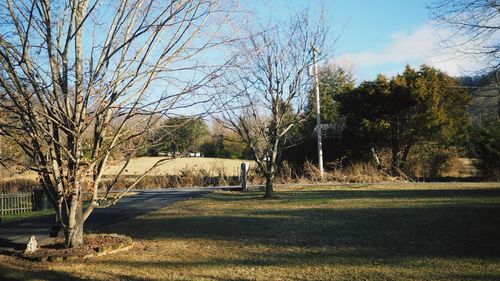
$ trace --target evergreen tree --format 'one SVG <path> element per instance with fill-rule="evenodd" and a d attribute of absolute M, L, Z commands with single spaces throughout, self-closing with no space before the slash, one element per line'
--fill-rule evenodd
<path fill-rule="evenodd" d="M 207 125 L 203 119 L 188 117 L 171 117 L 164 121 L 161 126 L 153 135 L 150 139 L 151 146 L 148 154 L 153 156 L 158 154 L 160 152 L 169 152 L 174 156 L 182 153 L 198 151 L 209 134 L 209 130 Z"/>
<path fill-rule="evenodd" d="M 477 124 L 472 127 L 470 141 L 471 139 L 471 152 L 472 156 L 479 159 L 478 167 L 482 171 L 484 176 L 490 179 L 499 180 L 500 178 L 500 122 L 495 118 L 491 118 L 484 121 L 481 125 Z"/>
<path fill-rule="evenodd" d="M 398 173 L 408 158 L 411 148 L 417 144 L 432 141 L 444 146 L 453 145 L 462 145 L 466 142 L 468 122 L 466 107 L 468 102 L 467 92 L 462 88 L 457 80 L 436 69 L 424 65 L 418 71 L 407 66 L 403 74 L 396 76 L 390 80 L 380 74 L 375 81 L 364 82 L 354 90 L 342 96 L 339 100 L 341 104 L 341 113 L 346 121 L 346 128 L 343 135 L 343 140 L 352 150 L 357 152 L 361 155 L 367 155 L 372 147 L 391 149 L 391 168 L 394 173 Z"/>
<path fill-rule="evenodd" d="M 339 109 L 339 105 L 337 101 L 338 97 L 339 96 L 346 92 L 351 91 L 355 88 L 355 82 L 350 72 L 343 68 L 335 66 L 327 66 L 319 69 L 320 107 L 320 115 L 323 124 L 331 124 L 338 123 L 340 119 Z M 316 124 L 316 93 L 314 87 L 310 92 L 308 105 L 306 111 L 308 115 L 308 124 Z"/>
<path fill-rule="evenodd" d="M 343 68 L 331 65 L 319 68 L 320 108 L 320 112 L 322 127 L 323 155 L 325 161 L 332 161 L 340 152 L 341 147 L 339 138 L 341 129 L 343 127 L 344 121 L 339 112 L 339 105 L 338 100 L 340 95 L 355 88 L 355 82 L 350 72 Z M 284 151 L 283 159 L 295 164 L 295 166 L 299 166 L 306 160 L 317 161 L 317 136 L 315 132 L 316 124 L 316 93 L 314 87 L 310 91 L 306 111 L 305 113 L 307 117 L 305 121 L 301 126 L 294 129 L 289 138 L 295 140 L 295 145 L 290 147 Z"/>

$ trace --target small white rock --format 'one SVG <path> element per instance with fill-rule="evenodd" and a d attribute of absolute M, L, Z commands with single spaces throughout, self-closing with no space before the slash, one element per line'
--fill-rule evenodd
<path fill-rule="evenodd" d="M 37 249 L 37 241 L 34 235 L 31 235 L 29 241 L 27 244 L 25 251 L 25 253 L 32 253 L 36 251 Z"/>

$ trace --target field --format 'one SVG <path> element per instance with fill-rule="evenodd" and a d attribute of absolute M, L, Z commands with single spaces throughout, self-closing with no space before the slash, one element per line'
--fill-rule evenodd
<path fill-rule="evenodd" d="M 66 263 L 31 263 L 0 255 L 0 280 L 63 280 L 67 279 L 128 280 L 434 280 L 500 280 L 500 185 L 496 183 L 450 184 L 406 184 L 279 188 L 277 199 L 263 201 L 261 192 L 217 192 L 198 198 L 178 203 L 170 207 L 109 227 L 108 232 L 117 232 L 132 236 L 138 242 L 131 251 L 85 261 Z"/>
<path fill-rule="evenodd" d="M 247 160 L 211 158 L 199 157 L 193 157 L 191 158 L 177 158 L 169 160 L 160 166 L 151 171 L 151 175 L 164 175 L 168 174 L 173 175 L 179 174 L 183 169 L 193 171 L 202 171 L 209 172 L 212 176 L 217 176 L 219 172 L 223 172 L 228 176 L 237 176 L 239 173 L 240 166 L 242 162 L 250 162 Z M 131 160 L 129 167 L 124 173 L 124 175 L 140 175 L 149 169 L 159 160 L 165 158 L 159 157 L 139 157 Z M 105 171 L 105 175 L 114 175 L 118 173 L 122 166 L 120 165 L 110 165 Z"/>
<path fill-rule="evenodd" d="M 197 157 L 191 158 L 180 158 L 170 159 L 160 166 L 151 171 L 149 175 L 177 175 L 183 170 L 188 170 L 194 172 L 205 172 L 212 176 L 218 176 L 221 172 L 226 176 L 239 176 L 240 166 L 242 162 L 252 162 L 248 160 L 215 158 Z M 132 159 L 123 175 L 130 176 L 140 175 L 150 168 L 159 160 L 165 157 L 139 157 Z M 38 176 L 33 172 L 26 172 L 19 174 L 11 174 L 11 172 L 9 177 L 4 176 L 1 180 L 10 179 L 26 179 L 35 180 Z M 110 163 L 108 167 L 105 170 L 105 175 L 116 175 L 121 169 L 123 164 L 115 163 Z M 8 174 L 5 170 L 3 174 Z"/>

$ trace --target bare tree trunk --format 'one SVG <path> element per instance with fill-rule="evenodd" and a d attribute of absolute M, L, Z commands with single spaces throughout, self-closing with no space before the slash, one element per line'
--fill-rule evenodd
<path fill-rule="evenodd" d="M 393 175 L 395 175 L 399 174 L 400 158 L 400 151 L 399 146 L 398 144 L 394 144 L 392 145 L 391 158 L 392 156 L 391 163 L 391 171 Z"/>
<path fill-rule="evenodd" d="M 412 144 L 408 144 L 404 147 L 403 152 L 403 154 L 400 162 L 400 166 L 403 165 L 403 168 L 406 167 L 407 162 L 409 153 L 412 146 Z"/>
<path fill-rule="evenodd" d="M 379 158 L 377 153 L 376 152 L 374 147 L 371 147 L 371 150 L 372 156 L 374 159 L 377 166 L 377 169 L 381 169 L 382 167 L 382 165 Z"/>
<path fill-rule="evenodd" d="M 273 197 L 274 190 L 273 189 L 273 185 L 275 176 L 274 169 L 272 166 L 270 170 L 266 175 L 266 184 L 264 198 L 265 198 L 269 199 Z"/>
<path fill-rule="evenodd" d="M 278 133 L 276 129 L 273 129 L 272 132 L 271 136 L 272 144 L 271 151 L 268 156 L 269 158 L 267 163 L 266 182 L 266 189 L 265 193 L 264 198 L 272 198 L 273 196 L 273 185 L 275 177 L 275 170 L 276 162 L 278 157 L 279 143 Z M 275 122 L 272 127 L 276 128 L 275 127 Z M 274 106 L 277 107 L 277 105 Z"/>
<path fill-rule="evenodd" d="M 75 247 L 83 244 L 83 218 L 82 214 L 83 209 L 82 202 L 75 201 L 71 200 L 73 201 L 69 204 L 72 211 L 70 211 L 68 219 L 68 226 L 65 232 L 65 243 L 67 247 Z"/>
<path fill-rule="evenodd" d="M 496 70 L 495 73 L 495 79 L 497 90 L 497 96 L 498 94 L 497 101 L 497 121 L 500 121 L 500 70 Z"/>

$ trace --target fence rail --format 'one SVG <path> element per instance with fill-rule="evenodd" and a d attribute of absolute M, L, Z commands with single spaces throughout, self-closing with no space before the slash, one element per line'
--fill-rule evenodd
<path fill-rule="evenodd" d="M 26 193 L 18 193 L 12 194 L 0 193 L 0 215 L 15 214 L 21 213 L 25 213 L 33 211 L 33 192 L 28 192 Z"/>

